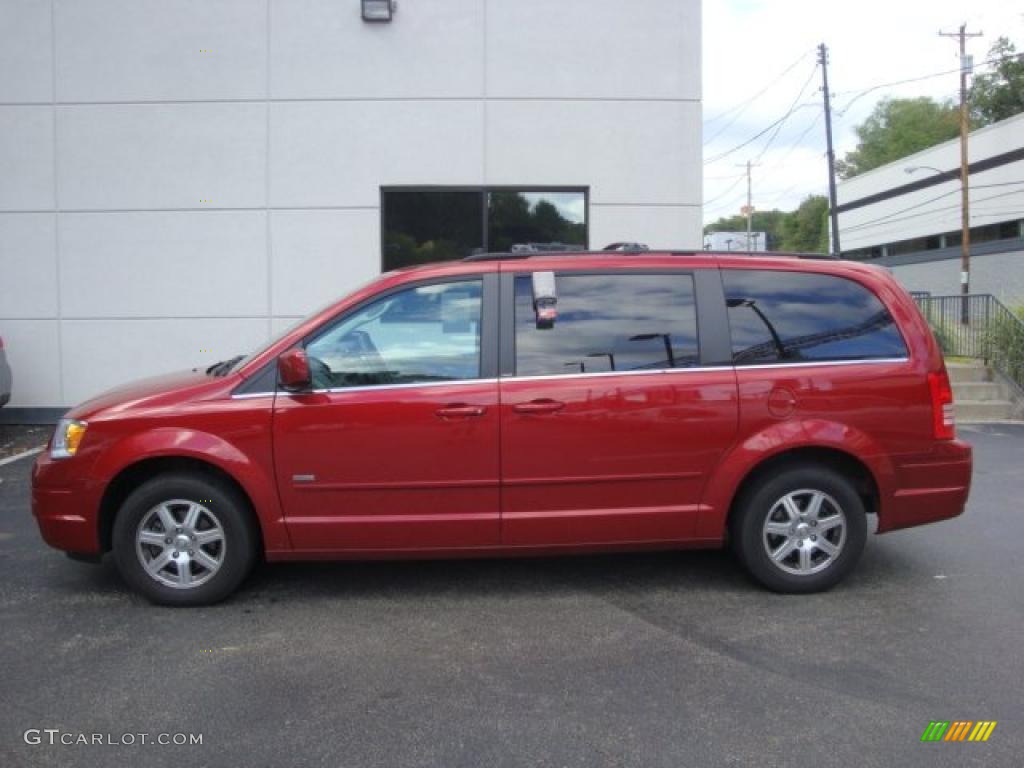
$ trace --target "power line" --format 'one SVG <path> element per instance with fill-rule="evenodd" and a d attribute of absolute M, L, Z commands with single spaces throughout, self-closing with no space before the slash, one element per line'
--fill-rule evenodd
<path fill-rule="evenodd" d="M 709 176 L 703 176 L 703 181 L 725 181 L 732 180 L 738 177 L 734 174 L 725 174 L 727 175 Z"/>
<path fill-rule="evenodd" d="M 853 98 L 849 99 L 842 108 L 836 108 L 833 113 L 837 116 L 842 117 L 856 101 L 872 92 L 882 89 L 919 82 L 960 72 L 959 68 L 935 72 L 910 78 L 873 85 L 858 91 L 853 89 L 833 94 L 833 96 L 847 96 L 854 93 Z M 976 67 L 983 67 L 1000 61 L 999 57 L 977 63 Z"/>
<path fill-rule="evenodd" d="M 766 165 L 765 170 L 772 169 L 784 165 L 786 161 L 796 148 L 801 145 L 803 140 L 807 135 L 813 129 L 824 114 L 823 110 L 820 110 L 808 125 L 780 158 L 776 162 Z M 774 196 L 769 202 L 765 203 L 766 208 L 770 208 L 778 203 L 778 201 L 799 187 L 803 186 L 805 182 L 797 182 Z"/>
<path fill-rule="evenodd" d="M 824 112 L 820 108 L 807 125 L 779 158 L 764 165 L 763 170 L 766 172 L 784 165 L 787 160 L 819 122 Z M 731 175 L 725 176 L 705 177 L 704 181 L 715 180 L 736 180 L 728 188 L 703 204 L 706 213 L 710 205 L 724 198 L 739 185 L 745 174 L 741 174 L 737 176 Z M 804 184 L 804 182 L 797 182 L 774 196 L 764 205 L 766 210 L 770 209 L 783 197 Z M 717 210 L 728 206 L 740 201 L 742 195 L 736 195 L 724 204 L 715 207 L 710 210 Z"/>
<path fill-rule="evenodd" d="M 757 165 L 776 140 L 789 117 L 802 107 L 800 103 L 817 72 L 818 65 L 816 63 L 810 74 L 801 87 L 786 113 L 778 120 L 751 140 L 707 162 L 712 163 L 745 146 L 768 131 L 772 132 L 754 160 L 747 163 L 748 188 L 750 184 L 749 174 L 751 165 Z M 711 200 L 706 202 L 704 207 L 706 213 L 708 204 L 718 201 L 730 194 L 738 185 L 742 177 L 740 177 L 724 191 Z M 805 136 L 817 121 L 818 115 L 797 139 L 797 143 Z M 752 206 L 748 189 L 747 207 Z M 796 145 L 794 144 L 786 154 L 790 154 Z"/>
<path fill-rule="evenodd" d="M 952 189 L 914 205 L 895 211 L 883 216 L 843 228 L 843 231 L 852 231 L 882 222 L 893 221 L 900 221 L 925 215 L 934 212 L 941 212 L 959 207 L 958 205 L 948 206 L 904 217 L 894 218 L 902 214 L 919 208 L 953 194 L 959 193 L 960 189 Z M 1020 185 L 1024 184 L 1024 180 L 1007 181 L 984 184 L 976 184 L 971 187 L 974 189 L 986 189 Z M 1024 190 L 1011 190 L 1004 193 L 983 198 L 979 198 L 973 202 L 979 202 L 1019 193 Z M 958 181 L 954 177 L 948 181 Z"/>
<path fill-rule="evenodd" d="M 787 118 L 795 112 L 797 105 L 802 99 L 807 88 L 815 76 L 817 72 L 818 65 L 816 65 L 805 82 L 797 96 L 793 101 L 787 114 Z M 785 123 L 785 119 L 778 125 L 768 139 L 755 159 L 755 163 L 761 159 L 777 137 L 782 128 Z"/>
<path fill-rule="evenodd" d="M 785 77 L 811 54 L 813 50 L 808 50 L 801 54 L 775 78 L 755 94 L 725 111 L 703 122 L 706 127 L 739 109 L 739 112 L 734 119 L 721 128 L 712 136 L 702 143 L 706 144 L 710 143 L 735 122 L 750 105 Z"/>
<path fill-rule="evenodd" d="M 923 207 L 948 196 L 959 193 L 959 189 L 952 189 L 914 205 L 890 213 L 855 225 L 843 227 L 843 232 L 847 232 L 859 229 L 874 224 L 892 219 L 904 213 Z"/>
<path fill-rule="evenodd" d="M 891 219 L 901 214 L 917 209 L 948 196 L 959 193 L 960 189 L 952 189 L 921 202 L 876 218 L 850 226 L 844 227 L 843 231 L 850 231 Z M 985 189 L 1019 185 L 1024 184 L 1024 180 L 1014 180 L 1016 181 L 999 182 L 984 184 L 973 184 L 972 189 Z M 1022 190 L 1012 190 L 1002 194 L 979 199 L 971 202 L 979 202 L 1007 195 L 1018 194 Z M 901 220 L 915 217 L 911 216 L 893 220 Z M 959 181 L 955 178 L 951 178 L 947 181 Z M 948 208 L 941 208 L 935 210 L 944 211 Z M 959 206 L 950 206 L 954 208 Z"/>
<path fill-rule="evenodd" d="M 706 215 L 712 212 L 720 212 L 736 204 L 740 203 L 745 195 L 745 191 L 742 191 L 734 195 L 725 202 L 721 202 L 713 206 L 704 206 L 704 212 Z M 745 174 L 744 176 L 740 178 L 745 178 Z M 723 196 L 719 196 L 719 199 Z"/>
<path fill-rule="evenodd" d="M 895 218 L 899 214 L 916 209 L 952 194 L 958 194 L 960 190 L 954 189 L 916 205 L 901 210 L 888 215 L 842 228 L 844 233 L 855 231 L 883 222 L 890 224 L 914 218 L 936 214 L 960 208 L 960 204 L 956 204 Z M 1021 190 L 1010 190 L 1010 191 L 975 199 L 971 203 L 979 203 L 1012 195 L 1019 194 Z M 982 186 L 975 185 L 976 190 Z"/>
<path fill-rule="evenodd" d="M 726 190 L 710 200 L 705 201 L 703 206 L 706 210 L 709 205 L 721 199 L 734 190 L 745 177 L 745 173 L 736 176 L 733 184 L 729 186 Z"/>
<path fill-rule="evenodd" d="M 748 146 L 756 141 L 771 130 L 777 125 L 786 121 L 796 112 L 805 108 L 805 106 L 813 106 L 816 104 L 805 103 L 796 105 L 790 110 L 777 120 L 773 120 L 770 124 L 756 133 L 748 139 L 717 155 L 709 160 L 707 160 L 702 164 L 710 165 L 726 158 L 735 153 L 740 151 L 744 146 Z"/>

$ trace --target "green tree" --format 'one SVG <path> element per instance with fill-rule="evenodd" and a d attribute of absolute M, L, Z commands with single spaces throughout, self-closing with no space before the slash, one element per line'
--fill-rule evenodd
<path fill-rule="evenodd" d="M 829 209 L 827 204 L 821 212 L 820 225 L 820 237 L 816 251 L 820 253 L 831 253 L 830 220 Z"/>
<path fill-rule="evenodd" d="M 812 195 L 806 198 L 795 211 L 787 212 L 773 210 L 754 213 L 752 219 L 752 231 L 766 231 L 768 243 L 762 244 L 766 250 L 812 253 L 828 253 L 828 204 L 826 196 Z M 720 218 L 704 228 L 705 234 L 712 232 L 746 232 L 746 218 L 741 215 Z"/>
<path fill-rule="evenodd" d="M 880 100 L 868 118 L 854 130 L 859 140 L 856 148 L 837 163 L 838 174 L 843 178 L 849 178 L 956 137 L 959 133 L 959 110 L 948 100 L 940 103 L 928 97 L 908 99 L 887 98 Z"/>
<path fill-rule="evenodd" d="M 827 246 L 822 250 L 823 232 L 823 225 L 825 225 L 824 239 L 827 244 L 827 221 L 828 201 L 826 197 L 818 195 L 807 196 L 796 210 L 785 215 L 782 225 L 782 238 L 778 250 L 808 253 L 827 251 Z"/>
<path fill-rule="evenodd" d="M 978 127 L 1009 118 L 1024 111 L 1024 54 L 1017 54 L 1015 47 L 1006 37 L 999 37 L 989 50 L 988 59 L 996 61 L 992 72 L 975 76 L 970 92 L 970 99 L 972 123 Z"/>

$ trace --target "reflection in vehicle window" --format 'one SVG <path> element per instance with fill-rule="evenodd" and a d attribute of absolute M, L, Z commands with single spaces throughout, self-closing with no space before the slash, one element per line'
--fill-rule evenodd
<path fill-rule="evenodd" d="M 903 357 L 907 354 L 905 344 L 888 311 L 874 294 L 854 281 L 829 275 L 757 270 L 724 270 L 723 276 L 732 340 L 733 360 L 738 365 L 786 362 L 844 360 Z"/>
<path fill-rule="evenodd" d="M 671 368 L 698 365 L 698 350 L 693 282 L 691 276 L 684 274 L 641 275 L 637 274 L 596 275 L 558 274 L 557 279 L 557 320 L 552 328 L 538 329 L 533 304 L 532 281 L 530 275 L 517 277 L 515 283 L 516 375 L 546 375 Z"/>
<path fill-rule="evenodd" d="M 480 377 L 480 337 L 481 281 L 473 280 L 414 287 L 382 298 L 349 315 L 309 343 L 306 348 L 315 389 L 474 379 Z"/>

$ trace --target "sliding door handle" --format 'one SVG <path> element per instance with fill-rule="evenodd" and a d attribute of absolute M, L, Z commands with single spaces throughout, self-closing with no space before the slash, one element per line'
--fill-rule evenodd
<path fill-rule="evenodd" d="M 565 407 L 565 403 L 549 399 L 539 399 L 513 405 L 513 411 L 522 414 L 541 414 L 554 413 L 561 410 Z"/>
<path fill-rule="evenodd" d="M 436 411 L 436 415 L 443 419 L 461 419 L 481 417 L 486 413 L 486 407 L 471 405 L 460 403 L 456 403 L 441 408 Z"/>

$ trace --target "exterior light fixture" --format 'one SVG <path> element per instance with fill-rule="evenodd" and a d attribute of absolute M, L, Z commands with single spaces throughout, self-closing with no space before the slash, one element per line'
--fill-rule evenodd
<path fill-rule="evenodd" d="M 391 0 L 361 0 L 362 18 L 364 22 L 391 22 L 398 3 Z"/>

